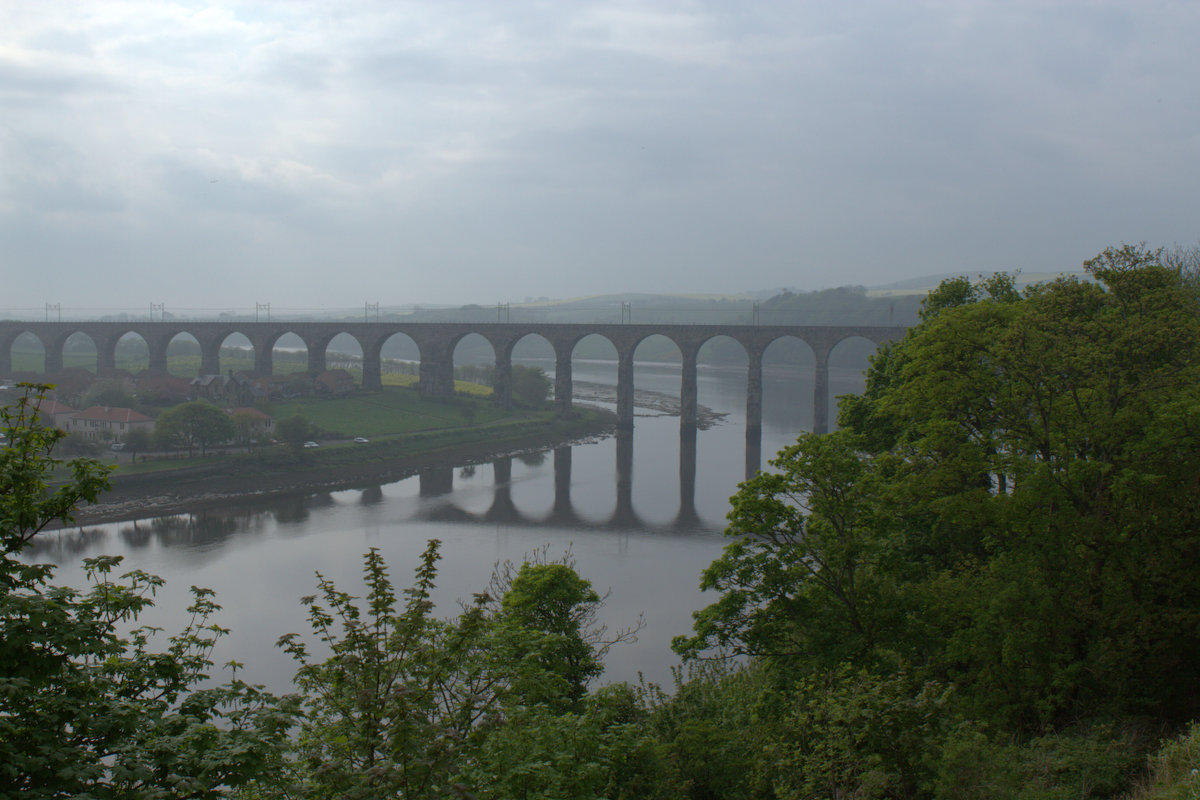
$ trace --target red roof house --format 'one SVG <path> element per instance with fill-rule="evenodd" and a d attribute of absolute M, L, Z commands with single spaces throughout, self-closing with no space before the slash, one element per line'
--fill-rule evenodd
<path fill-rule="evenodd" d="M 155 421 L 150 417 L 128 408 L 94 406 L 72 415 L 69 420 L 68 432 L 77 432 L 89 439 L 96 440 L 122 439 L 129 431 L 136 429 L 152 429 Z"/>

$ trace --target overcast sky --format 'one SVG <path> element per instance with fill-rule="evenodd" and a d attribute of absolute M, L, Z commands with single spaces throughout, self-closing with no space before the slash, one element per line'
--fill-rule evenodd
<path fill-rule="evenodd" d="M 1200 3 L 624 2 L 287 2 L 225 3 L 0 1 L 0 310 L 60 301 L 65 307 L 243 307 L 270 300 L 276 308 L 424 302 L 479 302 L 631 291 L 703 292 L 884 283 L 933 272 L 1072 268 L 1111 242 L 1196 243 L 1200 231 Z"/>

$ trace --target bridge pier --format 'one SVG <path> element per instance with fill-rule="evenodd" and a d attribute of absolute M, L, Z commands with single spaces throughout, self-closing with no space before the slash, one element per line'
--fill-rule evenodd
<path fill-rule="evenodd" d="M 556 349 L 556 359 L 554 387 L 556 412 L 559 417 L 568 417 L 572 416 L 573 386 L 572 359 L 573 346 L 564 345 Z"/>
<path fill-rule="evenodd" d="M 762 423 L 762 382 L 763 378 L 762 363 L 763 354 L 762 350 L 750 350 L 748 355 L 746 403 L 747 436 L 748 440 L 751 435 L 760 436 Z"/>
<path fill-rule="evenodd" d="M 629 522 L 635 519 L 632 502 L 633 452 L 633 434 L 631 429 L 618 429 L 616 436 L 616 505 L 612 519 L 616 523 Z"/>
<path fill-rule="evenodd" d="M 427 345 L 421 347 L 419 370 L 419 391 L 422 396 L 429 397 L 452 397 L 454 393 L 453 359 L 452 350 L 444 347 L 425 355 L 434 349 Z"/>
<path fill-rule="evenodd" d="M 617 378 L 617 405 L 618 427 L 625 428 L 632 428 L 634 421 L 634 372 L 633 349 L 619 352 Z"/>
<path fill-rule="evenodd" d="M 222 339 L 214 339 L 204 340 L 199 340 L 201 348 L 201 364 L 199 372 L 200 375 L 211 375 L 220 374 L 220 350 L 224 340 Z"/>
<path fill-rule="evenodd" d="M 11 349 L 12 342 L 0 342 L 0 376 L 5 377 L 11 374 L 12 370 Z"/>
<path fill-rule="evenodd" d="M 252 344 L 254 357 L 254 374 L 261 376 L 269 376 L 273 374 L 273 342 L 269 342 L 261 340 L 252 340 Z"/>
<path fill-rule="evenodd" d="M 751 429 L 747 428 L 746 436 L 745 459 L 745 480 L 751 480 L 761 469 L 761 428 Z"/>
<path fill-rule="evenodd" d="M 418 493 L 420 497 L 427 497 L 438 496 L 450 493 L 453 488 L 453 468 L 433 468 L 419 473 L 418 478 L 419 486 Z"/>
<path fill-rule="evenodd" d="M 328 343 L 312 343 L 305 341 L 307 352 L 307 370 L 310 375 L 317 375 L 326 371 L 327 367 L 327 349 Z"/>
<path fill-rule="evenodd" d="M 698 423 L 698 404 L 697 367 L 698 350 L 690 348 L 682 352 L 680 408 L 680 420 L 681 432 L 688 430 L 695 431 Z"/>
<path fill-rule="evenodd" d="M 45 347 L 44 364 L 44 372 L 52 375 L 63 371 L 63 349 L 64 341 L 56 341 L 49 346 Z"/>
<path fill-rule="evenodd" d="M 104 340 L 95 340 L 97 355 L 97 376 L 102 375 L 106 373 L 110 373 L 116 369 L 116 350 L 118 339 L 108 339 Z"/>
<path fill-rule="evenodd" d="M 815 352 L 816 362 L 814 380 L 814 399 L 813 406 L 814 410 L 813 433 L 822 434 L 828 433 L 829 425 L 829 376 L 828 369 L 829 349 L 822 349 Z"/>
<path fill-rule="evenodd" d="M 370 349 L 364 348 L 362 382 L 362 389 L 369 391 L 382 391 L 381 363 L 382 361 L 380 347 L 371 347 Z"/>
<path fill-rule="evenodd" d="M 677 522 L 685 526 L 698 520 L 695 504 L 696 472 L 697 464 L 697 428 L 693 426 L 681 429 L 680 438 L 679 465 L 680 495 L 680 508 L 677 517 Z"/>
<path fill-rule="evenodd" d="M 168 359 L 167 352 L 170 340 L 169 338 L 161 337 L 150 337 L 147 342 L 149 356 L 148 371 L 153 374 L 165 375 L 168 371 Z"/>
<path fill-rule="evenodd" d="M 498 347 L 493 345 L 496 355 L 493 374 L 492 386 L 494 403 L 501 408 L 509 410 L 512 406 L 512 363 L 511 348 Z"/>
<path fill-rule="evenodd" d="M 493 501 L 489 509 L 485 514 L 485 519 L 498 522 L 503 521 L 507 522 L 517 519 L 519 516 L 511 495 L 511 481 L 512 461 L 511 457 L 504 457 L 493 461 Z"/>
<path fill-rule="evenodd" d="M 568 446 L 555 448 L 553 457 L 554 473 L 554 500 L 552 514 L 557 519 L 570 519 L 574 517 L 574 512 L 571 500 L 570 491 L 572 475 L 572 448 Z"/>

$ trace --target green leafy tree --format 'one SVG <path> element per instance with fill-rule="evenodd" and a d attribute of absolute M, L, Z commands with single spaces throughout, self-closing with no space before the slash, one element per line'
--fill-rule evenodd
<path fill-rule="evenodd" d="M 616 693 L 563 705 L 577 683 L 594 674 L 598 651 L 586 642 L 607 634 L 591 625 L 599 598 L 567 564 L 499 567 L 491 585 L 504 591 L 499 599 L 482 592 L 453 619 L 436 618 L 431 598 L 436 578 L 439 543 L 435 540 L 425 550 L 412 587 L 397 595 L 378 551 L 370 550 L 364 558 L 365 595 L 360 602 L 319 575 L 319 594 L 303 599 L 324 657 L 314 657 L 298 634 L 285 635 L 279 643 L 301 664 L 295 680 L 304 693 L 305 715 L 287 781 L 255 788 L 256 796 L 379 798 L 488 797 L 654 797 L 637 787 L 654 786 L 658 764 L 654 742 L 639 724 L 634 703 Z M 551 592 L 548 598 L 530 596 L 541 588 Z M 589 655 L 577 652 L 581 641 Z"/>
<path fill-rule="evenodd" d="M 33 417 L 31 400 L 46 387 L 31 387 L 15 407 L 0 408 L 0 416 L 9 444 L 0 450 L 0 796 L 33 798 L 80 797 L 109 798 L 217 797 L 263 773 L 280 758 L 294 714 L 291 705 L 239 680 L 206 689 L 196 688 L 209 677 L 211 645 L 224 631 L 210 620 L 217 608 L 208 590 L 193 589 L 192 622 L 160 652 L 151 648 L 156 629 L 135 626 L 162 579 L 137 570 L 115 577 L 120 558 L 104 557 L 85 560 L 88 591 L 51 586 L 52 566 L 25 562 L 19 556 L 30 540 L 51 523 L 70 524 L 78 503 L 93 502 L 108 485 L 108 470 L 92 460 L 78 459 L 66 465 L 71 478 L 53 490 L 48 480 L 60 462 L 49 455 L 63 432 L 44 427 Z"/>
<path fill-rule="evenodd" d="M 1084 264 L 1094 280 L 1062 279 L 1018 293 L 1005 275 L 982 282 L 948 281 L 928 297 L 919 323 L 904 340 L 876 353 L 862 397 L 842 399 L 841 432 L 802 438 L 772 462 L 777 469 L 745 483 L 733 501 L 728 532 L 734 539 L 702 579 L 719 599 L 697 613 L 694 634 L 676 641 L 679 651 L 695 659 L 723 651 L 748 656 L 776 681 L 772 736 L 763 748 L 789 766 L 771 781 L 779 795 L 929 796 L 940 752 L 960 767 L 989 751 L 1012 761 L 980 781 L 1015 786 L 1048 747 L 1061 753 L 1061 775 L 1083 775 L 1096 751 L 1122 752 L 1118 723 L 1141 718 L 1180 723 L 1200 713 L 1200 696 L 1193 679 L 1200 664 L 1200 365 L 1200 300 L 1193 277 L 1159 251 L 1123 245 Z M 913 730 L 919 708 L 936 709 L 941 722 L 913 740 L 888 732 L 889 718 Z M 964 747 L 945 726 L 980 731 L 986 745 Z M 838 709 L 856 709 L 856 722 L 839 729 Z M 820 695 L 839 698 L 836 709 L 816 703 Z"/>
<path fill-rule="evenodd" d="M 257 442 L 260 436 L 261 426 L 260 417 L 242 410 L 229 415 L 234 427 L 234 441 L 243 446 L 248 446 Z"/>
<path fill-rule="evenodd" d="M 526 564 L 521 566 L 501 602 L 501 617 L 527 636 L 520 637 L 530 651 L 513 655 L 517 658 L 532 658 L 539 666 L 534 683 L 522 688 L 531 702 L 570 706 L 578 702 L 586 692 L 587 683 L 601 672 L 602 665 L 593 648 L 584 638 L 583 622 L 602 600 L 589 583 L 566 564 Z"/>
<path fill-rule="evenodd" d="M 365 556 L 364 575 L 367 587 L 364 607 L 319 574 L 319 595 L 304 598 L 313 632 L 330 655 L 320 660 L 312 658 L 306 644 L 294 633 L 280 639 L 280 645 L 301 664 L 295 681 L 305 695 L 305 713 L 298 741 L 292 791 L 313 797 L 380 798 L 387 797 L 426 798 L 453 796 L 459 790 L 451 781 L 486 715 L 497 710 L 505 683 L 497 671 L 485 596 L 480 597 L 452 622 L 434 618 L 432 597 L 439 543 L 435 540 L 426 548 L 413 585 L 397 598 L 381 556 L 373 549 Z"/>
<path fill-rule="evenodd" d="M 298 414 L 278 421 L 275 427 L 276 436 L 290 449 L 295 452 L 300 452 L 305 441 L 309 439 L 312 433 L 312 425 L 302 416 Z"/>
<path fill-rule="evenodd" d="M 80 398 L 81 406 L 102 406 L 128 408 L 133 408 L 137 403 L 127 389 L 125 382 L 111 379 L 104 379 L 94 382 Z"/>
<path fill-rule="evenodd" d="M 155 426 L 155 439 L 164 446 L 187 449 L 190 457 L 194 448 L 199 448 L 202 454 L 211 446 L 230 441 L 236 433 L 234 424 L 228 415 L 215 405 L 202 401 L 192 401 L 171 408 L 158 417 Z"/>
<path fill-rule="evenodd" d="M 513 364 L 511 374 L 512 398 L 520 405 L 533 408 L 545 405 L 553 384 L 542 368 L 518 364 Z"/>
<path fill-rule="evenodd" d="M 146 452 L 152 448 L 154 439 L 152 432 L 144 428 L 134 428 L 124 435 L 123 441 L 126 449 L 132 456 L 136 461 L 137 454 Z"/>

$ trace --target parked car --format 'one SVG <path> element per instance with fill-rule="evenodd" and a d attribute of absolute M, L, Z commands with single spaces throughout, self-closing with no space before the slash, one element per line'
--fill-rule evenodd
<path fill-rule="evenodd" d="M 121 451 L 125 449 L 125 443 L 119 442 L 115 442 L 110 445 L 110 449 L 113 451 Z"/>
<path fill-rule="evenodd" d="M 367 438 L 360 436 L 353 438 L 353 442 L 357 444 L 366 444 L 370 442 Z"/>
<path fill-rule="evenodd" d="M 317 448 L 321 445 L 314 441 L 307 441 L 303 444 L 303 448 L 308 449 Z"/>

